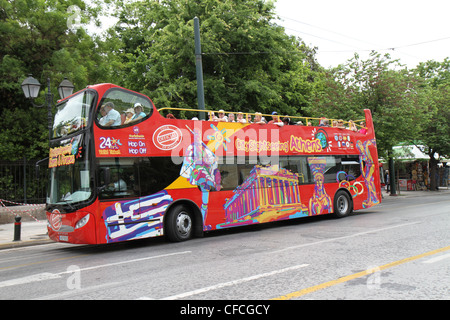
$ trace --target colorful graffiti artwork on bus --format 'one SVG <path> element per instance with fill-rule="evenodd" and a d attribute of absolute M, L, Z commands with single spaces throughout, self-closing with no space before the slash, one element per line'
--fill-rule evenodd
<path fill-rule="evenodd" d="M 308 216 L 307 208 L 301 202 L 298 184 L 298 174 L 292 172 L 286 169 L 280 168 L 276 165 L 268 166 L 264 166 L 256 165 L 251 171 L 247 179 L 233 191 L 233 196 L 223 205 L 225 212 L 225 216 L 226 222 L 215 226 L 218 228 L 232 227 L 292 218 Z"/>
<path fill-rule="evenodd" d="M 375 139 L 372 139 L 362 142 L 359 139 L 357 142 L 357 148 L 360 154 L 360 158 L 361 170 L 367 190 L 368 196 L 366 200 L 364 200 L 362 204 L 364 208 L 372 207 L 380 202 L 377 196 L 376 192 L 376 188 L 374 180 L 374 174 L 375 170 L 374 161 L 371 153 L 368 146 L 372 145 L 376 148 L 376 143 Z"/>
<path fill-rule="evenodd" d="M 309 205 L 308 207 L 310 215 L 318 215 L 332 212 L 332 203 L 331 198 L 326 192 L 324 185 L 324 175 L 323 173 L 326 166 L 326 159 L 323 157 L 308 157 L 308 163 L 315 183 L 313 196 L 309 200 Z"/>
<path fill-rule="evenodd" d="M 215 125 L 211 124 L 211 128 L 214 130 L 212 135 L 208 135 L 207 138 L 210 141 L 215 141 L 214 148 L 215 150 L 219 149 L 221 145 L 226 152 L 227 150 L 227 143 L 230 143 L 230 140 L 226 135 L 227 130 L 225 129 L 219 130 Z"/>
<path fill-rule="evenodd" d="M 106 208 L 103 213 L 103 219 L 105 223 L 107 231 L 106 239 L 108 243 L 157 236 L 162 234 L 163 222 L 163 215 L 167 208 L 173 201 L 172 197 L 165 190 L 152 195 L 128 201 L 119 201 Z"/>
<path fill-rule="evenodd" d="M 209 191 L 214 189 L 220 192 L 221 186 L 221 176 L 218 167 L 218 157 L 201 141 L 201 131 L 197 129 L 192 130 L 188 128 L 194 136 L 193 143 L 188 146 L 185 152 L 184 160 L 180 172 L 180 176 L 187 178 L 190 184 L 198 186 L 202 193 L 202 200 L 201 211 L 204 223 L 206 221 L 209 198 Z M 204 230 L 208 230 L 212 228 L 204 224 Z"/>

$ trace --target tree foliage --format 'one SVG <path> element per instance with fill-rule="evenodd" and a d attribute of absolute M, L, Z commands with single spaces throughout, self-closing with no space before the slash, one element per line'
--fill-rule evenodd
<path fill-rule="evenodd" d="M 325 83 L 322 89 L 315 92 L 315 110 L 321 110 L 314 112 L 316 116 L 326 115 L 330 117 L 349 119 L 354 119 L 362 114 L 363 109 L 371 109 L 377 137 L 377 144 L 381 154 L 391 149 L 395 145 L 406 140 L 410 141 L 421 136 L 421 128 L 427 124 L 430 118 L 426 105 L 426 93 L 422 88 L 422 81 L 416 74 L 401 66 L 397 60 L 392 60 L 389 55 L 382 55 L 373 51 L 367 60 L 361 60 L 357 54 L 345 64 L 326 72 Z"/>
<path fill-rule="evenodd" d="M 193 18 L 198 16 L 200 24 L 206 108 L 269 113 L 275 110 L 282 114 L 349 119 L 360 119 L 366 107 L 372 111 L 376 129 L 378 149 L 381 156 L 399 142 L 420 142 L 429 146 L 429 155 L 450 156 L 449 110 L 450 90 L 450 62 L 447 58 L 443 62 L 427 61 L 411 71 L 389 56 L 373 52 L 366 61 L 356 55 L 349 61 L 333 69 L 325 70 L 315 60 L 315 49 L 307 46 L 299 39 L 287 35 L 284 29 L 275 23 L 274 5 L 271 1 L 257 0 L 138 0 L 0 0 L 0 127 L 0 159 L 43 158 L 48 154 L 47 108 L 36 109 L 24 97 L 19 83 L 30 73 L 44 85 L 50 77 L 53 96 L 56 101 L 58 84 L 66 77 L 72 81 L 77 91 L 89 84 L 111 82 L 149 95 L 158 107 L 197 108 L 197 96 Z M 99 24 L 99 18 L 109 13 L 118 21 L 101 36 L 87 33 L 87 24 L 93 21 Z M 43 85 L 36 104 L 43 104 L 46 89 Z M 75 14 L 73 5 L 80 10 Z"/>
<path fill-rule="evenodd" d="M 149 94 L 159 108 L 164 107 L 196 108 L 197 104 L 196 70 L 195 66 L 193 17 L 198 17 L 200 22 L 205 98 L 207 108 L 222 109 L 233 111 L 255 111 L 270 112 L 274 110 L 284 113 L 296 114 L 309 103 L 313 87 L 313 70 L 314 62 L 313 51 L 298 40 L 285 34 L 284 29 L 274 23 L 274 4 L 261 0 L 214 0 L 196 1 L 174 0 L 151 1 L 147 0 L 128 3 L 116 2 L 119 9 L 117 15 L 119 21 L 116 27 L 109 31 L 109 39 L 121 39 L 114 53 L 121 56 L 124 67 L 122 71 L 124 85 Z"/>
<path fill-rule="evenodd" d="M 2 44 L 0 51 L 0 124 L 2 130 L 0 134 L 0 159 L 14 160 L 25 156 L 29 158 L 44 158 L 48 153 L 48 139 L 47 112 L 46 108 L 35 109 L 24 97 L 20 84 L 30 73 L 42 84 L 41 88 L 42 92 L 36 100 L 36 104 L 43 104 L 46 88 L 47 78 L 51 78 L 51 87 L 55 103 L 57 98 L 57 86 L 67 76 L 74 84 L 76 89 L 80 89 L 91 83 L 108 79 L 108 72 L 100 73 L 107 70 L 102 55 L 96 51 L 97 46 L 96 39 L 89 36 L 83 26 L 98 14 L 98 8 L 87 6 L 83 0 L 68 0 L 64 1 L 52 0 L 0 0 L 0 40 Z M 74 12 L 69 9 L 74 6 L 79 9 L 80 16 L 74 16 Z M 80 19 L 77 23 L 72 23 L 74 18 Z"/>
<path fill-rule="evenodd" d="M 427 106 L 430 119 L 426 125 L 420 128 L 421 136 L 417 142 L 426 146 L 426 151 L 430 158 L 430 175 L 431 189 L 435 190 L 437 185 L 436 176 L 437 165 L 440 157 L 450 158 L 450 65 L 450 61 L 447 57 L 443 62 L 429 61 L 419 64 L 416 69 L 417 74 L 423 79 L 423 91 L 427 91 L 427 100 L 423 103 Z"/>

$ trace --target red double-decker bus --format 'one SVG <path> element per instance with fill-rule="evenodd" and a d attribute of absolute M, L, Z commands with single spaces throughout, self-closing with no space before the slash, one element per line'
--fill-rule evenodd
<path fill-rule="evenodd" d="M 353 210 L 371 207 L 381 202 L 378 160 L 373 123 L 370 111 L 365 109 L 365 133 L 337 127 L 270 124 L 172 119 L 164 118 L 162 109 L 158 110 L 147 96 L 112 84 L 100 84 L 88 87 L 59 102 L 54 121 L 49 158 L 50 179 L 47 198 L 48 233 L 51 239 L 62 242 L 94 244 L 109 243 L 165 235 L 170 241 L 183 241 L 206 231 L 331 213 L 338 217 L 348 216 Z M 304 119 L 305 124 L 316 119 Z"/>

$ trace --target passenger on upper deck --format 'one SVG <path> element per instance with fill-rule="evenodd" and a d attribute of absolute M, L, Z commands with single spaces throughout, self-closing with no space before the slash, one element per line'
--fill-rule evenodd
<path fill-rule="evenodd" d="M 102 126 L 104 126 L 106 122 L 106 116 L 107 114 L 103 105 L 100 109 L 100 113 L 102 117 L 99 120 L 99 124 Z"/>
<path fill-rule="evenodd" d="M 361 121 L 363 122 L 360 122 L 361 128 L 358 132 L 364 134 L 368 133 L 367 132 L 367 129 L 365 121 Z"/>
<path fill-rule="evenodd" d="M 237 118 L 236 122 L 243 123 L 247 123 L 247 121 L 248 120 L 244 119 L 243 114 L 242 112 L 238 112 L 237 117 Z"/>
<path fill-rule="evenodd" d="M 291 125 L 292 123 L 291 124 L 291 120 L 290 118 L 286 116 L 286 117 L 283 118 L 282 121 L 284 125 Z"/>
<path fill-rule="evenodd" d="M 228 120 L 227 116 L 225 116 L 225 111 L 221 109 L 220 111 L 219 109 L 218 116 L 218 121 L 221 122 L 227 122 Z"/>
<path fill-rule="evenodd" d="M 337 127 L 340 128 L 345 128 L 344 125 L 344 123 L 342 119 L 339 119 L 337 123 Z"/>
<path fill-rule="evenodd" d="M 275 124 L 279 126 L 283 126 L 285 124 L 281 121 L 280 120 L 278 116 L 278 114 L 275 110 L 273 113 L 272 111 L 272 120 L 267 123 L 270 124 Z"/>
<path fill-rule="evenodd" d="M 235 117 L 233 113 L 229 113 L 228 118 L 228 122 L 235 122 Z"/>
<path fill-rule="evenodd" d="M 208 121 L 218 121 L 218 118 L 215 116 L 214 111 L 213 113 L 212 111 L 208 113 L 209 117 Z"/>
<path fill-rule="evenodd" d="M 319 125 L 320 126 L 329 127 L 329 120 L 326 118 L 321 118 Z"/>
<path fill-rule="evenodd" d="M 349 120 L 349 127 L 346 128 L 352 131 L 356 132 L 357 130 L 355 123 L 351 120 Z"/>
<path fill-rule="evenodd" d="M 126 113 L 126 117 L 124 123 L 122 124 L 126 124 L 130 122 L 131 122 L 132 118 L 134 115 L 135 114 L 133 108 L 128 108 L 130 109 L 127 109 L 125 113 Z"/>
<path fill-rule="evenodd" d="M 265 124 L 266 123 L 263 119 L 262 121 L 262 114 L 260 112 L 256 112 L 255 115 L 254 121 L 253 123 L 261 124 Z"/>
<path fill-rule="evenodd" d="M 121 117 L 119 112 L 114 109 L 114 105 L 113 102 L 107 102 L 106 104 L 102 105 L 100 110 L 102 111 L 102 108 L 106 114 L 103 126 L 109 127 L 112 126 L 120 126 L 121 124 Z"/>
<path fill-rule="evenodd" d="M 132 122 L 137 121 L 145 117 L 146 115 L 143 111 L 142 105 L 139 103 L 135 103 L 134 108 L 135 114 L 131 120 Z"/>

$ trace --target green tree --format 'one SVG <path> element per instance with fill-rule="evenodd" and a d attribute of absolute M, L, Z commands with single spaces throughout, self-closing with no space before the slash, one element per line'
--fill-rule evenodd
<path fill-rule="evenodd" d="M 24 156 L 28 158 L 44 158 L 48 153 L 47 108 L 36 109 L 24 97 L 20 84 L 28 74 L 32 74 L 42 85 L 41 90 L 46 91 L 46 79 L 50 77 L 55 103 L 57 99 L 57 86 L 66 77 L 74 83 L 76 89 L 82 88 L 91 83 L 107 80 L 110 73 L 101 53 L 97 50 L 98 46 L 98 41 L 87 34 L 84 25 L 99 14 L 99 6 L 88 7 L 83 0 L 68 0 L 64 1 L 52 0 L 0 0 L 0 40 L 2 44 L 0 52 L 0 125 L 3 129 L 0 133 L 0 159 L 18 160 Z M 42 91 L 35 103 L 44 104 L 44 95 Z"/>
<path fill-rule="evenodd" d="M 436 190 L 437 184 L 436 178 L 437 166 L 440 157 L 450 157 L 450 64 L 450 59 L 446 58 L 443 62 L 429 61 L 419 64 L 416 69 L 417 73 L 424 81 L 423 90 L 428 93 L 426 102 L 430 119 L 426 125 L 420 128 L 420 138 L 418 142 L 425 145 L 427 153 L 430 157 L 430 182 L 431 190 Z"/>
<path fill-rule="evenodd" d="M 414 73 L 405 68 L 396 60 L 392 60 L 389 55 L 382 55 L 373 51 L 367 60 L 361 60 L 357 54 L 345 64 L 327 72 L 325 83 L 322 89 L 315 92 L 315 111 L 314 116 L 326 115 L 330 117 L 337 117 L 345 119 L 354 119 L 363 113 L 363 109 L 370 109 L 372 113 L 380 155 L 385 155 L 398 143 L 414 139 L 420 137 L 420 127 L 427 123 L 429 116 L 425 105 L 426 93 L 421 88 L 421 81 Z"/>
<path fill-rule="evenodd" d="M 223 109 L 233 111 L 259 111 L 268 113 L 274 110 L 283 113 L 296 114 L 309 104 L 317 65 L 314 59 L 314 51 L 295 38 L 286 35 L 283 28 L 274 23 L 274 4 L 261 0 L 209 0 L 201 1 L 185 0 L 137 1 L 129 3 L 116 0 L 118 24 L 109 33 L 108 41 L 115 41 L 112 54 L 122 58 L 122 84 L 132 89 L 146 93 L 153 99 L 158 108 L 166 107 L 197 108 L 193 18 L 197 16 L 200 22 L 205 96 L 206 108 Z"/>

